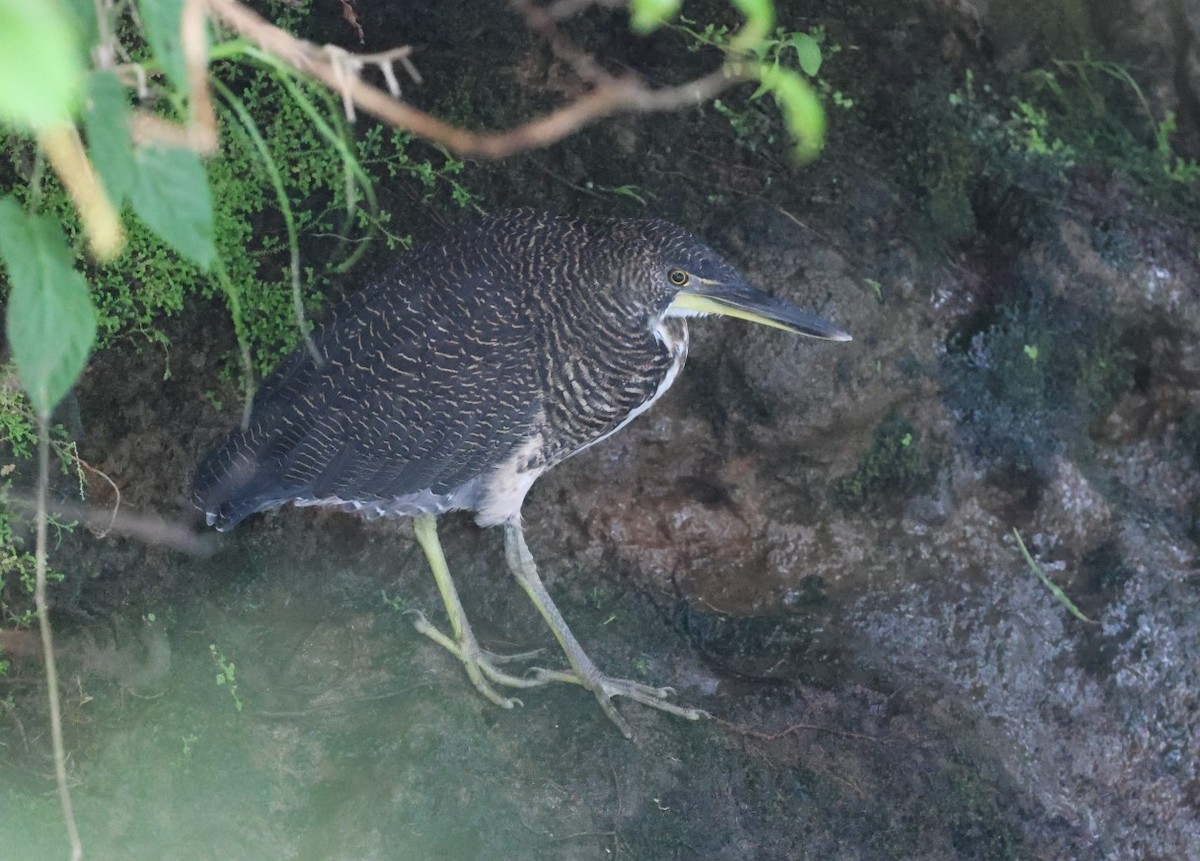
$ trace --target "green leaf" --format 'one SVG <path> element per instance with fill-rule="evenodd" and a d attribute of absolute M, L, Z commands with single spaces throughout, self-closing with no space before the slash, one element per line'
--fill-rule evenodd
<path fill-rule="evenodd" d="M 78 378 L 84 367 L 96 334 L 96 318 L 86 281 L 73 265 L 73 258 L 59 224 L 52 217 L 28 215 L 12 197 L 0 198 L 0 254 L 8 270 L 11 287 L 7 311 L 7 334 L 20 378 L 38 415 L 48 416 Z"/>
<path fill-rule="evenodd" d="M 630 7 L 631 25 L 632 29 L 641 34 L 648 34 L 674 18 L 678 12 L 683 0 L 631 0 Z"/>
<path fill-rule="evenodd" d="M 73 18 L 80 44 L 84 46 L 93 46 L 99 41 L 99 31 L 96 6 L 95 0 L 62 0 L 62 4 L 68 15 Z"/>
<path fill-rule="evenodd" d="M 773 0 L 731 0 L 732 3 L 746 19 L 746 24 L 736 37 L 737 47 L 743 50 L 750 50 L 769 35 L 774 25 L 775 13 Z"/>
<path fill-rule="evenodd" d="M 54 123 L 68 120 L 79 105 L 84 85 L 84 72 L 74 19 L 54 0 L 0 0 L 0 121 L 25 129 L 35 130 Z"/>
<path fill-rule="evenodd" d="M 157 61 L 169 79 L 177 89 L 187 91 L 187 69 L 181 41 L 181 23 L 183 0 L 138 0 L 138 6 L 147 39 Z"/>
<path fill-rule="evenodd" d="M 822 63 L 822 55 L 819 42 L 807 33 L 794 33 L 786 43 L 795 49 L 801 70 L 811 78 L 816 78 Z"/>
<path fill-rule="evenodd" d="M 1052 581 L 1032 556 L 1025 544 L 1018 530 L 1013 528 L 1013 534 L 1017 542 L 1020 551 L 1027 565 L 1052 594 L 1073 616 L 1081 621 L 1092 624 L 1099 624 L 1084 614 L 1057 584 Z"/>
<path fill-rule="evenodd" d="M 819 155 L 824 143 L 825 127 L 825 114 L 819 98 L 811 85 L 795 71 L 781 66 L 765 66 L 759 67 L 759 76 L 763 87 L 773 95 L 783 114 L 785 123 L 796 144 L 796 156 L 803 162 L 811 161 Z"/>
<path fill-rule="evenodd" d="M 135 212 L 156 233 L 181 254 L 207 270 L 216 258 L 211 197 L 204 168 L 197 154 L 187 149 L 150 145 L 138 149 L 135 154 L 137 169 L 131 199 Z"/>
<path fill-rule="evenodd" d="M 137 168 L 128 123 L 128 107 L 124 89 L 115 74 L 109 71 L 97 71 L 90 76 L 84 118 L 85 127 L 91 159 L 99 172 L 106 188 L 117 207 L 129 197 L 135 185 Z"/>

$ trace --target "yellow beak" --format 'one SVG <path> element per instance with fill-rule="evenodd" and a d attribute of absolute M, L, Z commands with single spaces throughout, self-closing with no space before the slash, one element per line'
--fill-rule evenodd
<path fill-rule="evenodd" d="M 718 315 L 738 318 L 801 335 L 835 341 L 851 341 L 851 336 L 822 318 L 743 283 L 725 284 L 701 283 L 682 289 L 668 308 L 668 316 L 687 316 Z"/>

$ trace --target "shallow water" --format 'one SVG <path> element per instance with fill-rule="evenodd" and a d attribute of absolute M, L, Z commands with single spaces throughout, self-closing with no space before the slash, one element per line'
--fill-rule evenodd
<path fill-rule="evenodd" d="M 337 541 L 315 561 L 287 542 L 262 555 L 264 537 L 251 525 L 213 559 L 192 566 L 209 583 L 203 598 L 156 613 L 155 622 L 127 618 L 108 639 L 62 630 L 67 732 L 75 804 L 88 858 L 712 858 L 885 857 L 889 831 L 915 845 L 953 845 L 963 816 L 975 816 L 954 789 L 968 774 L 935 726 L 916 729 L 887 695 L 866 685 L 846 684 L 837 698 L 788 676 L 804 638 L 790 620 L 736 620 L 659 607 L 654 598 L 588 572 L 563 575 L 553 586 L 574 629 L 604 668 L 679 686 L 679 701 L 711 709 L 719 719 L 698 724 L 623 703 L 638 739 L 625 741 L 584 691 L 561 685 L 522 693 L 525 705 L 506 712 L 477 695 L 454 658 L 413 630 L 408 616 L 383 602 L 381 588 L 439 619 L 436 594 L 399 531 L 384 524 L 359 559 L 348 565 Z M 516 585 L 486 562 L 499 539 L 459 524 L 447 531 L 451 562 L 475 569 L 458 584 L 486 645 L 500 651 L 552 645 Z M 2 835 L 6 858 L 52 858 L 65 853 L 65 839 L 39 732 L 26 746 L 7 732 Z M 915 778 L 896 761 L 920 754 L 925 810 L 904 800 L 892 822 L 868 797 L 883 787 L 911 796 Z M 992 828 L 1017 840 L 986 766 L 969 771 Z M 765 655 L 774 655 L 775 671 L 749 675 Z"/>

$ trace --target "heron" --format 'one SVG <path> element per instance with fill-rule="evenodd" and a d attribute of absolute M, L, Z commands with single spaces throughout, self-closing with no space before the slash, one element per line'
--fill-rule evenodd
<path fill-rule="evenodd" d="M 342 302 L 264 382 L 253 399 L 248 418 L 202 461 L 195 474 L 193 500 L 211 526 L 228 531 L 249 515 L 287 505 L 326 506 L 376 517 L 410 517 L 450 620 L 448 634 L 417 613 L 416 627 L 460 660 L 475 688 L 492 703 L 508 709 L 522 702 L 512 693 L 553 682 L 579 685 L 593 693 L 603 711 L 627 738 L 632 728 L 612 702 L 618 696 L 695 721 L 706 713 L 672 702 L 673 689 L 602 674 L 576 639 L 540 578 L 524 535 L 520 508 L 533 483 L 548 469 L 611 436 L 652 406 L 675 381 L 688 355 L 688 317 L 729 316 L 819 339 L 848 342 L 850 336 L 826 320 L 750 286 L 716 251 L 678 225 L 659 219 L 585 220 L 523 209 L 499 212 L 473 221 L 402 256 L 384 275 Z M 480 527 L 503 526 L 506 563 L 561 646 L 568 668 L 534 667 L 519 675 L 505 668 L 509 658 L 484 650 L 472 630 L 438 540 L 436 517 L 455 510 L 473 512 Z"/>

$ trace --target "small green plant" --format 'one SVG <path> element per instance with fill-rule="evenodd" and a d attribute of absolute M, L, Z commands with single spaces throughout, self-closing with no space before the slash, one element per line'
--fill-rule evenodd
<path fill-rule="evenodd" d="M 855 106 L 854 100 L 840 91 L 835 91 L 831 93 L 830 98 L 837 107 L 844 109 L 849 109 Z"/>
<path fill-rule="evenodd" d="M 1050 130 L 1050 121 L 1045 110 L 1026 100 L 1014 99 L 1015 109 L 1010 114 L 1010 133 L 1013 137 L 1014 145 L 1031 155 L 1051 157 L 1060 160 L 1066 168 L 1073 162 L 1075 151 Z"/>
<path fill-rule="evenodd" d="M 1174 112 L 1168 112 L 1163 120 L 1155 126 L 1155 151 L 1162 165 L 1164 173 L 1171 181 L 1187 185 L 1195 184 L 1200 177 L 1200 164 L 1193 160 L 1186 160 L 1175 154 L 1170 142 L 1170 137 L 1176 130 L 1177 120 Z"/>
<path fill-rule="evenodd" d="M 238 694 L 238 688 L 236 678 L 236 665 L 231 661 L 227 660 L 222 651 L 214 644 L 209 645 L 210 654 L 217 669 L 215 680 L 218 687 L 224 687 L 230 692 L 235 708 L 239 713 L 243 708 L 243 703 Z"/>
<path fill-rule="evenodd" d="M 1032 86 L 1031 97 L 1047 97 L 1059 114 L 1057 135 L 1072 142 L 1070 148 L 1076 153 L 1089 149 L 1119 161 L 1127 170 L 1144 174 L 1151 170 L 1174 184 L 1191 187 L 1200 181 L 1200 164 L 1176 155 L 1170 140 L 1176 129 L 1176 116 L 1170 111 L 1160 120 L 1156 118 L 1150 102 L 1129 68 L 1118 63 L 1086 57 L 1078 60 L 1055 60 L 1049 67 L 1028 72 L 1024 77 Z M 1027 124 L 1032 123 L 1044 138 L 1047 127 L 1045 111 L 1032 106 L 1021 108 L 1019 102 L 1019 110 Z M 1144 137 L 1135 131 L 1133 125 L 1125 122 L 1126 117 L 1139 118 L 1147 124 L 1153 137 L 1153 147 L 1148 153 L 1144 147 Z"/>
<path fill-rule="evenodd" d="M 737 140 L 753 152 L 757 151 L 760 145 L 760 141 L 769 145 L 775 143 L 776 139 L 770 123 L 757 115 L 730 106 L 720 99 L 715 99 L 712 103 L 713 109 L 727 120 Z"/>
<path fill-rule="evenodd" d="M 617 186 L 610 186 L 599 184 L 589 180 L 583 184 L 590 191 L 610 194 L 620 197 L 625 197 L 633 200 L 643 207 L 648 206 L 648 199 L 655 199 L 656 195 L 649 191 L 633 184 L 625 184 Z"/>
<path fill-rule="evenodd" d="M 1039 352 L 1037 345 L 1031 345 L 1027 344 L 1023 346 L 1023 353 L 1032 361 L 1036 362 L 1038 358 Z"/>
<path fill-rule="evenodd" d="M 589 606 L 598 610 L 602 609 L 610 603 L 612 597 L 609 589 L 605 586 L 601 584 L 596 584 L 589 590 L 587 598 Z"/>
<path fill-rule="evenodd" d="M 26 546 L 27 521 L 21 517 L 19 507 L 7 504 L 0 507 L 0 622 L 26 628 L 36 620 L 36 612 L 30 603 L 35 587 L 36 557 Z M 14 492 L 13 483 L 20 467 L 29 463 L 36 440 L 36 422 L 27 395 L 9 383 L 15 379 L 11 366 L 0 366 L 0 502 L 8 502 Z M 74 446 L 60 425 L 52 429 L 52 446 L 58 454 L 60 469 L 66 474 L 78 469 Z M 48 524 L 57 537 L 75 525 L 52 517 Z M 63 578 L 62 573 L 49 568 L 47 582 L 60 582 Z M 82 484 L 82 476 L 77 474 L 76 479 Z"/>
<path fill-rule="evenodd" d="M 831 487 L 832 499 L 844 509 L 861 508 L 882 500 L 919 492 L 931 484 L 936 473 L 936 466 L 928 445 L 923 445 L 916 429 L 906 420 L 898 416 L 892 416 L 883 420 L 876 430 L 872 446 L 863 457 L 855 471 L 836 480 Z"/>
<path fill-rule="evenodd" d="M 736 59 L 732 66 L 760 82 L 750 98 L 752 104 L 770 93 L 782 113 L 785 125 L 795 144 L 798 158 L 806 162 L 819 154 L 825 135 L 825 114 L 820 101 L 823 94 L 841 108 L 850 108 L 855 103 L 843 93 L 834 91 L 817 76 L 825 57 L 840 51 L 840 46 L 826 44 L 825 30 L 819 26 L 803 32 L 774 27 L 774 14 L 770 4 L 734 2 L 741 10 L 752 5 L 757 11 L 749 16 L 748 22 L 740 31 L 722 24 L 700 22 L 681 16 L 670 26 L 689 37 L 688 49 L 694 51 L 712 47 Z M 757 136 L 750 131 L 761 122 L 745 119 L 736 122 L 737 111 L 730 110 L 727 103 L 714 103 L 714 108 L 729 120 L 739 140 L 749 146 Z M 774 134 L 766 134 L 767 143 L 774 143 Z"/>
<path fill-rule="evenodd" d="M 484 214 L 479 195 L 467 188 L 458 178 L 464 172 L 466 165 L 442 147 L 426 145 L 431 152 L 437 154 L 436 158 L 421 158 L 413 154 L 419 144 L 412 134 L 394 129 L 385 131 L 382 126 L 372 126 L 362 136 L 360 146 L 363 152 L 363 164 L 368 167 L 383 166 L 391 179 L 406 175 L 416 179 L 425 190 L 422 203 L 430 203 L 442 188 L 448 189 L 452 201 L 460 208 Z"/>
<path fill-rule="evenodd" d="M 406 599 L 402 596 L 390 596 L 386 590 L 381 590 L 381 596 L 383 604 L 392 611 L 399 613 L 404 613 L 408 611 L 408 607 Z"/>
<path fill-rule="evenodd" d="M 825 28 L 818 24 L 806 32 L 788 31 L 783 28 L 777 28 L 773 36 L 763 40 L 755 50 L 761 61 L 770 63 L 772 68 L 790 65 L 793 58 L 800 71 L 815 82 L 818 90 L 836 106 L 845 110 L 853 108 L 856 102 L 844 92 L 834 89 L 828 81 L 819 77 L 819 73 L 825 61 L 842 51 L 842 46 L 828 39 Z M 768 91 L 764 84 L 752 95 L 752 99 L 758 99 Z"/>

